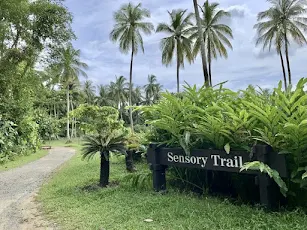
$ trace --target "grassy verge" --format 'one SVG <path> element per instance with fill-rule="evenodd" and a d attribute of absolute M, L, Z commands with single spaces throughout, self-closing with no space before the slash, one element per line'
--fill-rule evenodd
<path fill-rule="evenodd" d="M 41 190 L 38 198 L 42 203 L 46 215 L 61 225 L 63 229 L 73 229 L 140 230 L 153 229 L 162 230 L 171 229 L 169 230 L 204 229 L 216 230 L 245 229 L 306 229 L 307 223 L 307 216 L 299 211 L 295 212 L 268 213 L 255 207 L 233 205 L 226 200 L 208 197 L 197 197 L 191 194 L 184 194 L 171 190 L 165 195 L 156 194 L 149 189 L 141 189 L 133 188 L 129 183 L 125 182 L 125 173 L 124 159 L 120 157 L 115 159 L 111 165 L 111 181 L 118 181 L 119 185 L 104 189 L 98 189 L 90 185 L 97 184 L 99 173 L 99 163 L 98 159 L 89 162 L 81 160 L 81 156 L 78 154 L 63 167 Z M 146 164 L 138 165 L 139 172 L 146 172 Z M 152 219 L 152 222 L 145 222 L 144 219 Z"/>
<path fill-rule="evenodd" d="M 20 167 L 26 164 L 39 159 L 47 155 L 48 153 L 48 151 L 46 150 L 40 150 L 36 152 L 36 153 L 28 155 L 20 156 L 17 157 L 14 161 L 10 161 L 2 165 L 0 165 L 0 172 L 15 168 Z"/>

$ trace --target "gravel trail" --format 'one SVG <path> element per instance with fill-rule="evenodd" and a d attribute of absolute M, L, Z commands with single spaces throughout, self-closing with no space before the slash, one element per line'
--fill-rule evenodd
<path fill-rule="evenodd" d="M 50 226 L 40 215 L 38 208 L 38 204 L 34 201 L 36 193 L 46 178 L 56 169 L 62 164 L 71 158 L 75 153 L 74 149 L 64 148 L 55 148 L 50 150 L 49 154 L 42 158 L 21 167 L 0 173 L 0 230 L 18 230 L 53 229 L 57 229 L 55 225 Z"/>

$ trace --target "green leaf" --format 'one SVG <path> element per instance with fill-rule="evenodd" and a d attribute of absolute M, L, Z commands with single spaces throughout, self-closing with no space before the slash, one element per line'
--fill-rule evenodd
<path fill-rule="evenodd" d="M 307 179 L 307 170 L 302 176 L 303 181 L 306 177 Z"/>
<path fill-rule="evenodd" d="M 228 142 L 224 147 L 224 149 L 228 155 L 230 152 L 230 145 Z"/>

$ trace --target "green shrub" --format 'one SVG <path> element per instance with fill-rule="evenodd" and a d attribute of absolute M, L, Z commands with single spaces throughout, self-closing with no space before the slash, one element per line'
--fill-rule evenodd
<path fill-rule="evenodd" d="M 45 141 L 48 140 L 57 139 L 60 132 L 60 125 L 59 120 L 49 115 L 44 111 L 40 110 L 37 110 L 35 114 L 35 119 L 37 124 L 39 125 L 38 128 L 39 137 L 43 140 Z"/>
<path fill-rule="evenodd" d="M 193 148 L 218 149 L 233 149 L 250 151 L 251 147 L 258 143 L 271 145 L 276 152 L 287 154 L 287 166 L 291 173 L 290 180 L 283 181 L 277 172 L 264 165 L 255 162 L 245 165 L 245 168 L 252 167 L 267 173 L 277 182 L 284 194 L 289 190 L 288 194 L 301 194 L 301 190 L 307 189 L 307 95 L 304 89 L 307 79 L 302 78 L 294 89 L 290 87 L 286 92 L 282 91 L 282 83 L 270 93 L 262 89 L 258 91 L 251 87 L 243 91 L 236 92 L 223 88 L 222 83 L 216 87 L 203 87 L 199 89 L 194 86 L 186 86 L 185 91 L 178 96 L 167 92 L 163 94 L 159 103 L 152 106 L 146 106 L 138 107 L 137 110 L 141 110 L 147 124 L 150 125 L 151 133 L 148 137 L 150 142 L 157 142 L 172 147 L 182 147 L 188 155 Z"/>

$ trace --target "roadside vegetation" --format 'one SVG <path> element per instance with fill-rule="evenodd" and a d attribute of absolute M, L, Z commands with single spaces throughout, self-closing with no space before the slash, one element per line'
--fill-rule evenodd
<path fill-rule="evenodd" d="M 231 19 L 231 13 L 220 9 L 218 2 L 192 0 L 195 12 L 184 9 L 172 9 L 164 13 L 170 17 L 167 23 L 152 24 L 150 11 L 141 4 L 125 3 L 114 14 L 114 25 L 109 39 L 119 46 L 120 51 L 131 56 L 126 76 L 115 76 L 111 82 L 95 86 L 87 72 L 89 67 L 82 59 L 81 51 L 73 46 L 73 41 L 76 37 L 71 28 L 73 16 L 60 0 L 7 0 L 0 3 L 0 170 L 16 167 L 43 156 L 47 151 L 41 151 L 42 145 L 61 146 L 76 148 L 78 153 L 71 161 L 66 163 L 40 191 L 39 199 L 47 216 L 59 222 L 64 229 L 275 229 L 306 229 L 307 223 L 307 109 L 306 78 L 294 79 L 291 72 L 289 46 L 294 44 L 302 46 L 307 44 L 305 33 L 307 29 L 306 2 L 302 0 L 269 0 L 270 8 L 258 14 L 258 21 L 254 28 L 258 38 L 255 45 L 276 50 L 281 64 L 280 82 L 272 89 L 264 89 L 251 85 L 245 90 L 234 91 L 225 87 L 214 74 L 213 68 L 216 58 L 227 58 L 232 46 L 233 35 L 231 26 L 224 22 Z M 241 169 L 253 169 L 269 175 L 280 188 L 281 201 L 278 212 L 270 212 L 259 206 L 259 190 L 252 175 L 213 173 L 208 171 L 169 167 L 167 174 L 169 178 L 168 193 L 162 195 L 152 192 L 151 172 L 145 161 L 147 146 L 153 142 L 170 147 L 181 147 L 188 156 L 193 148 L 251 151 L 256 144 L 268 144 L 276 152 L 285 155 L 289 176 L 282 178 L 277 171 L 260 162 L 250 162 Z M 167 92 L 154 74 L 148 72 L 146 84 L 140 85 L 133 81 L 134 56 L 145 51 L 144 36 L 150 36 L 153 32 L 166 34 L 160 42 L 162 64 L 168 67 L 175 61 L 176 68 L 172 77 L 177 79 L 176 92 Z M 203 87 L 180 85 L 180 74 L 185 65 L 195 62 L 198 55 L 202 57 Z"/>
<path fill-rule="evenodd" d="M 92 161 L 83 161 L 80 146 L 77 154 L 71 161 L 66 163 L 40 191 L 38 201 L 42 202 L 46 217 L 59 224 L 64 229 L 129 229 L 133 230 L 154 229 L 214 229 L 243 229 L 292 229 L 300 230 L 306 229 L 307 217 L 301 210 L 294 211 L 268 212 L 259 208 L 238 203 L 230 199 L 212 197 L 205 194 L 200 196 L 199 195 L 169 187 L 169 191 L 163 195 L 153 192 L 150 184 L 146 183 L 139 187 L 135 187 L 125 169 L 125 160 L 123 156 L 115 156 L 111 158 L 110 173 L 110 187 L 101 189 L 98 185 L 100 162 L 98 155 Z M 137 174 L 146 176 L 149 172 L 147 164 L 143 162 L 135 164 L 138 170 Z"/>

